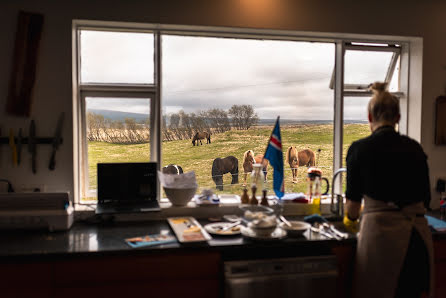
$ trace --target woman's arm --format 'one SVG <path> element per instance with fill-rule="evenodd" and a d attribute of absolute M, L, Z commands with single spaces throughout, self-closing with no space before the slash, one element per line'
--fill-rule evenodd
<path fill-rule="evenodd" d="M 345 209 L 349 219 L 353 221 L 357 220 L 358 219 L 360 214 L 361 204 L 360 202 L 349 200 L 347 197 L 346 202 L 346 204 Z"/>

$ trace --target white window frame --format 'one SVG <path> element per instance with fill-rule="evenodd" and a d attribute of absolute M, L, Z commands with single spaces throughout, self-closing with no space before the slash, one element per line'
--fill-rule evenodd
<path fill-rule="evenodd" d="M 84 100 L 86 96 L 100 94 L 108 97 L 118 93 L 130 97 L 148 96 L 151 100 L 150 118 L 151 123 L 150 127 L 151 161 L 157 161 L 160 168 L 162 142 L 161 137 L 161 88 L 162 72 L 161 59 L 162 53 L 161 42 L 161 35 L 173 34 L 177 35 L 255 39 L 298 41 L 326 42 L 335 44 L 335 69 L 333 73 L 334 103 L 333 172 L 342 167 L 343 123 L 343 102 L 344 96 L 370 96 L 371 92 L 364 90 L 346 90 L 344 84 L 344 55 L 346 48 L 364 49 L 368 46 L 351 44 L 356 43 L 399 44 L 400 55 L 400 91 L 394 93 L 400 98 L 401 110 L 400 133 L 407 134 L 407 128 L 409 79 L 409 53 L 411 38 L 407 37 L 369 36 L 365 35 L 324 33 L 261 29 L 246 29 L 219 27 L 174 25 L 131 23 L 79 20 L 74 20 L 72 28 L 73 37 L 73 134 L 75 147 L 74 152 L 74 197 L 76 203 L 80 203 L 85 176 L 82 172 L 82 163 L 87 170 L 86 157 L 85 116 Z M 81 29 L 90 30 L 104 30 L 120 32 L 154 32 L 154 84 L 150 85 L 106 84 L 80 84 L 79 33 Z M 388 71 L 388 77 L 393 70 L 397 59 L 393 59 Z M 341 184 L 340 178 L 334 190 L 340 190 Z"/>

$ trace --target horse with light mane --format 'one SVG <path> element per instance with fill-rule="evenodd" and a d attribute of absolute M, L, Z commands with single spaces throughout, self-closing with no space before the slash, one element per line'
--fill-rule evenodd
<path fill-rule="evenodd" d="M 297 183 L 297 179 L 298 169 L 299 166 L 305 166 L 310 167 L 315 166 L 315 155 L 313 151 L 309 149 L 305 149 L 297 152 L 297 148 L 295 146 L 291 146 L 287 149 L 286 156 L 286 160 L 290 166 L 292 173 L 292 181 L 293 183 Z"/>
<path fill-rule="evenodd" d="M 207 140 L 207 144 L 210 144 L 211 142 L 211 133 L 209 132 L 195 132 L 197 133 L 193 136 L 192 141 L 193 146 L 195 146 L 195 142 L 196 142 L 198 147 L 199 143 L 202 145 L 202 140 L 205 139 Z"/>
<path fill-rule="evenodd" d="M 256 164 L 262 164 L 262 169 L 264 173 L 264 180 L 266 183 L 267 179 L 267 168 L 269 163 L 268 160 L 263 158 L 263 154 L 259 154 L 255 155 L 254 154 L 253 150 L 246 150 L 244 154 L 243 161 L 244 177 L 244 181 L 243 186 L 246 186 L 247 176 L 249 172 L 250 174 L 253 170 L 253 165 Z"/>

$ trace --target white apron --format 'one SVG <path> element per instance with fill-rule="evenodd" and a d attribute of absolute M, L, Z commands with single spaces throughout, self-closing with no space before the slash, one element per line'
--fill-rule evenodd
<path fill-rule="evenodd" d="M 430 291 L 429 296 L 433 297 L 434 266 L 433 261 L 433 250 L 432 237 L 426 220 L 424 216 L 416 216 L 421 214 L 425 214 L 425 209 L 423 203 L 418 203 L 407 206 L 400 210 L 397 206 L 366 197 L 364 199 L 364 208 L 361 220 L 356 255 L 355 269 L 353 293 L 353 297 L 362 298 L 370 297 L 393 298 L 395 293 L 400 273 L 407 251 L 413 226 L 417 230 L 423 240 L 428 251 L 430 263 Z"/>

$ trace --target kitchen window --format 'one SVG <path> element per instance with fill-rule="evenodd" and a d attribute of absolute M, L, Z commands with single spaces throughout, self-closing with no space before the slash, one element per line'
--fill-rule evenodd
<path fill-rule="evenodd" d="M 77 148 L 75 172 L 78 193 L 75 197 L 80 203 L 95 199 L 95 170 L 97 162 L 130 161 L 160 161 L 160 167 L 170 164 L 180 165 L 187 171 L 195 170 L 200 188 L 211 188 L 218 193 L 240 193 L 244 181 L 243 152 L 253 150 L 255 154 L 263 154 L 275 117 L 280 114 L 284 156 L 288 146 L 296 146 L 298 150 L 311 149 L 315 154 L 317 164 L 330 180 L 335 169 L 342 167 L 346 150 L 352 141 L 367 134 L 366 109 L 370 93 L 366 90 L 369 83 L 378 80 L 389 82 L 391 87 L 402 99 L 403 107 L 407 104 L 407 69 L 407 57 L 401 54 L 404 43 L 358 43 L 338 38 L 303 37 L 293 32 L 225 29 L 154 25 L 124 24 L 117 26 L 103 22 L 75 21 L 73 25 L 74 47 L 74 96 Z M 217 191 L 211 168 L 214 158 L 234 155 L 239 161 L 239 184 L 231 185 L 231 174 L 223 174 L 224 191 Z M 305 191 L 305 166 L 299 169 L 298 183 L 293 183 L 289 165 L 284 160 L 286 192 Z M 199 146 L 192 146 L 193 135 L 200 130 L 210 132 L 210 145 L 204 138 Z M 407 118 L 403 115 L 400 131 L 405 132 Z M 268 167 L 268 183 L 272 184 L 272 168 Z M 242 121 L 241 111 L 245 111 L 249 116 Z"/>

